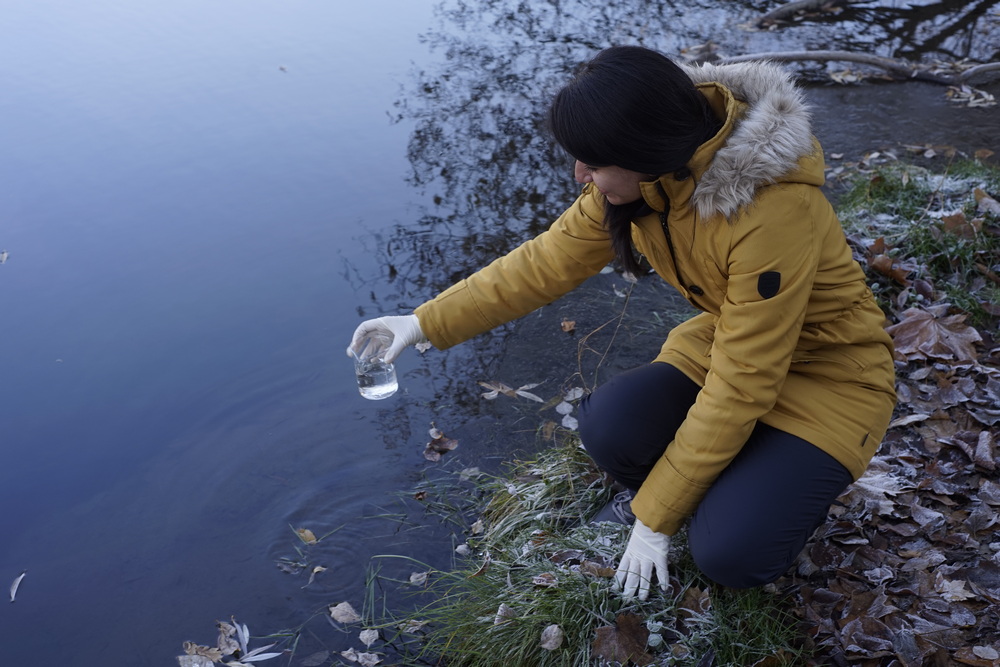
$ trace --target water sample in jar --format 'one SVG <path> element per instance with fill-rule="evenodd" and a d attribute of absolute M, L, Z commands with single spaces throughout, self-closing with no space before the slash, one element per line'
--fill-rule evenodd
<path fill-rule="evenodd" d="M 365 398 L 372 400 L 380 400 L 392 396 L 398 389 L 398 383 L 394 364 L 385 361 L 384 357 L 391 343 L 391 339 L 381 335 L 374 335 L 369 338 L 359 354 L 352 351 L 359 393 Z"/>

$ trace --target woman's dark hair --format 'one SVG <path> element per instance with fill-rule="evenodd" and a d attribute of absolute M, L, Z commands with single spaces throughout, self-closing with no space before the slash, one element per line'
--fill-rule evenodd
<path fill-rule="evenodd" d="M 669 58 L 653 50 L 632 46 L 618 46 L 606 49 L 580 67 L 574 79 L 556 94 L 549 110 L 548 123 L 558 143 L 574 158 L 592 167 L 615 166 L 649 175 L 651 179 L 666 173 L 682 171 L 698 147 L 717 132 L 721 124 L 688 75 Z M 638 273 L 639 267 L 631 245 L 631 222 L 645 205 L 641 199 L 631 204 L 617 205 L 606 203 L 604 221 L 618 259 L 627 271 Z"/>

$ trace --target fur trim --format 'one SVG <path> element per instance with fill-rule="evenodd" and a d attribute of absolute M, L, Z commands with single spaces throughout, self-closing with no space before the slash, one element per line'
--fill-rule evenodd
<path fill-rule="evenodd" d="M 796 168 L 799 160 L 813 151 L 813 143 L 809 107 L 788 73 L 777 65 L 769 62 L 750 62 L 724 65 L 683 66 L 695 83 L 717 82 L 729 89 L 737 99 L 748 103 L 748 112 L 736 124 L 725 144 L 714 156 L 711 164 L 702 177 L 692 197 L 694 206 L 703 220 L 720 213 L 729 220 L 740 208 L 750 204 L 758 187 L 776 182 Z"/>

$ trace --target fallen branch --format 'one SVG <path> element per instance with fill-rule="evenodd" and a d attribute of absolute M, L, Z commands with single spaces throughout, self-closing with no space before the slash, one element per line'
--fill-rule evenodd
<path fill-rule="evenodd" d="M 776 23 L 789 21 L 796 15 L 802 12 L 829 12 L 833 9 L 848 4 L 856 4 L 860 2 L 867 2 L 871 0 L 795 0 L 779 7 L 766 14 L 757 20 L 754 25 L 758 28 L 766 28 Z"/>
<path fill-rule="evenodd" d="M 722 58 L 720 63 L 734 63 L 764 60 L 784 62 L 793 61 L 834 61 L 855 62 L 881 68 L 902 79 L 913 79 L 948 85 L 961 85 L 980 75 L 1000 72 L 1000 62 L 986 63 L 971 67 L 954 75 L 947 75 L 930 71 L 924 66 L 917 64 L 870 54 L 832 50 L 769 52 Z"/>

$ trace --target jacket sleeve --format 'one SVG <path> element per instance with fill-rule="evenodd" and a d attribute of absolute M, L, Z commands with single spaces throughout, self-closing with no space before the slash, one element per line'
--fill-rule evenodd
<path fill-rule="evenodd" d="M 709 353 L 710 363 L 703 387 L 679 429 L 632 502 L 636 516 L 654 530 L 672 535 L 695 509 L 714 480 L 742 449 L 757 421 L 773 407 L 782 388 L 800 334 L 819 261 L 819 241 L 807 194 L 800 188 L 778 185 L 763 189 L 751 209 L 728 228 L 730 236 L 725 297 L 717 319 Z"/>
<path fill-rule="evenodd" d="M 601 270 L 613 257 L 609 236 L 603 225 L 603 199 L 589 184 L 573 205 L 560 216 L 547 231 L 528 241 L 469 277 L 455 284 L 415 310 L 424 334 L 437 349 L 445 349 L 524 315 L 555 300 Z"/>

